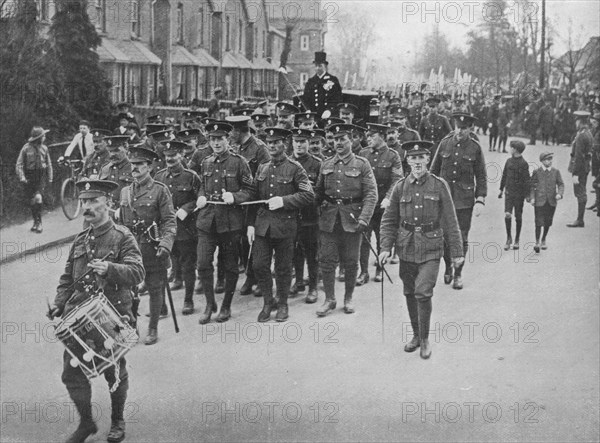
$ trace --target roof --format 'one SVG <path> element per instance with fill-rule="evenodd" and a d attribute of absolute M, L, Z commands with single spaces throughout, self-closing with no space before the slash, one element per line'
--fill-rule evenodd
<path fill-rule="evenodd" d="M 112 41 L 103 37 L 101 43 L 96 49 L 96 51 L 99 56 L 100 62 L 125 63 L 130 63 L 130 59 L 120 50 L 116 46 L 113 41 Z"/>
<path fill-rule="evenodd" d="M 207 67 L 219 67 L 219 61 L 212 57 L 206 50 L 201 48 L 198 48 L 192 51 L 193 55 L 200 61 L 200 66 Z"/>
<path fill-rule="evenodd" d="M 253 69 L 262 70 L 278 70 L 278 68 L 267 61 L 266 59 L 262 58 L 256 58 L 253 63 L 255 68 Z"/>
<path fill-rule="evenodd" d="M 115 40 L 111 41 L 129 58 L 131 64 L 148 64 L 161 65 L 161 59 L 146 47 L 145 44 L 137 41 L 127 40 Z"/>
<path fill-rule="evenodd" d="M 237 60 L 231 52 L 224 52 L 222 58 L 222 67 L 225 68 L 241 68 L 238 61 Z"/>
<path fill-rule="evenodd" d="M 273 33 L 285 39 L 286 35 L 286 33 L 280 30 L 273 27 L 272 26 L 269 30 L 270 33 Z"/>
<path fill-rule="evenodd" d="M 241 69 L 255 69 L 255 66 L 244 56 L 240 53 L 237 53 L 233 56 L 237 59 Z"/>

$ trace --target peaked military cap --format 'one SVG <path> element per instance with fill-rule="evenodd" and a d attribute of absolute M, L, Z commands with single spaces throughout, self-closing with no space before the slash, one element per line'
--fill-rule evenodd
<path fill-rule="evenodd" d="M 188 146 L 185 142 L 181 141 L 174 140 L 170 141 L 162 142 L 161 145 L 163 148 L 163 153 L 168 154 L 174 154 L 180 152 L 181 152 Z"/>
<path fill-rule="evenodd" d="M 175 137 L 173 132 L 174 131 L 169 129 L 165 129 L 157 132 L 151 133 L 148 135 L 151 136 L 155 142 L 159 143 L 161 142 L 173 140 Z"/>
<path fill-rule="evenodd" d="M 161 115 L 151 115 L 146 118 L 146 122 L 149 123 L 161 123 L 162 121 L 162 119 Z"/>
<path fill-rule="evenodd" d="M 208 132 L 210 136 L 226 136 L 230 133 L 233 128 L 230 123 L 219 121 L 215 121 L 206 125 L 205 128 Z"/>
<path fill-rule="evenodd" d="M 579 111 L 574 111 L 573 114 L 575 117 L 575 119 L 586 119 L 590 117 L 591 115 L 591 113 L 587 111 L 581 110 L 577 110 Z"/>
<path fill-rule="evenodd" d="M 336 106 L 336 109 L 340 112 L 350 112 L 354 114 L 358 113 L 358 107 L 353 104 L 347 103 L 341 103 Z"/>
<path fill-rule="evenodd" d="M 469 114 L 465 113 L 454 113 L 453 112 L 452 117 L 455 121 L 457 124 L 461 124 L 469 126 L 473 125 L 476 121 L 477 119 L 473 116 Z"/>
<path fill-rule="evenodd" d="M 367 123 L 367 127 L 369 132 L 382 134 L 383 135 L 387 134 L 387 133 L 390 128 L 390 126 L 381 124 L 373 123 Z"/>
<path fill-rule="evenodd" d="M 108 180 L 95 180 L 84 178 L 76 183 L 76 187 L 78 188 L 79 192 L 79 198 L 93 198 L 101 196 L 109 196 L 111 192 L 118 188 L 120 186 L 118 184 L 112 181 Z"/>
<path fill-rule="evenodd" d="M 131 163 L 140 162 L 147 162 L 151 163 L 154 161 L 160 159 L 157 153 L 151 150 L 144 147 L 139 146 L 129 147 L 129 158 Z"/>
<path fill-rule="evenodd" d="M 310 137 L 313 138 L 324 138 L 326 134 L 325 135 L 325 130 L 319 129 L 312 129 L 308 131 L 311 133 Z"/>
<path fill-rule="evenodd" d="M 206 126 L 212 123 L 217 122 L 217 120 L 213 118 L 207 117 L 200 119 L 200 123 Z"/>
<path fill-rule="evenodd" d="M 407 156 L 411 155 L 430 154 L 430 151 L 433 146 L 433 142 L 429 141 L 421 140 L 416 141 L 409 141 L 402 144 L 401 148 L 406 151 Z"/>
<path fill-rule="evenodd" d="M 427 105 L 437 105 L 442 101 L 437 97 L 431 97 L 426 100 Z"/>
<path fill-rule="evenodd" d="M 309 111 L 305 111 L 307 112 L 303 112 L 295 114 L 295 117 L 297 121 L 301 122 L 309 120 L 315 120 L 317 116 L 317 113 Z"/>
<path fill-rule="evenodd" d="M 250 118 L 255 122 L 266 122 L 270 117 L 269 115 L 261 113 L 254 113 L 256 114 L 252 114 Z"/>
<path fill-rule="evenodd" d="M 297 107 L 289 103 L 281 102 L 280 102 L 276 104 L 276 108 L 280 115 L 285 115 L 298 114 L 300 111 Z"/>
<path fill-rule="evenodd" d="M 112 132 L 108 130 L 104 129 L 92 129 L 90 132 L 95 140 L 102 140 L 106 137 L 111 136 Z"/>
<path fill-rule="evenodd" d="M 198 129 L 186 129 L 180 131 L 176 133 L 176 138 L 181 141 L 189 141 L 192 139 L 201 135 L 201 131 Z"/>
<path fill-rule="evenodd" d="M 150 134 L 162 131 L 167 129 L 168 127 L 169 126 L 162 123 L 147 123 L 145 127 L 146 134 Z"/>
<path fill-rule="evenodd" d="M 249 127 L 248 123 L 249 123 L 251 119 L 249 115 L 245 114 L 241 114 L 237 115 L 231 116 L 226 117 L 226 120 L 232 127 L 237 128 L 241 128 L 241 129 Z"/>
<path fill-rule="evenodd" d="M 328 127 L 333 125 L 335 124 L 339 124 L 344 123 L 346 122 L 342 119 L 335 117 L 331 117 L 325 120 L 324 121 L 325 125 L 325 129 L 328 130 Z"/>
<path fill-rule="evenodd" d="M 311 138 L 311 135 L 312 131 L 307 129 L 294 128 L 291 132 L 292 132 L 292 137 L 295 139 L 307 139 Z"/>
<path fill-rule="evenodd" d="M 292 132 L 286 129 L 275 127 L 269 127 L 265 129 L 266 137 L 266 139 L 269 141 L 275 140 L 284 139 L 288 137 L 292 134 Z"/>
<path fill-rule="evenodd" d="M 105 143 L 106 142 L 108 149 L 114 149 L 118 148 L 122 146 L 126 146 L 129 140 L 129 135 L 115 135 L 111 136 L 108 136 L 104 138 Z"/>
<path fill-rule="evenodd" d="M 327 129 L 328 131 L 333 133 L 334 137 L 340 137 L 344 135 L 349 135 L 351 136 L 356 127 L 355 126 L 351 124 L 341 123 L 337 123 L 330 125 Z"/>
<path fill-rule="evenodd" d="M 233 116 L 249 116 L 253 114 L 254 110 L 253 108 L 242 108 L 244 109 L 239 109 L 232 112 Z"/>

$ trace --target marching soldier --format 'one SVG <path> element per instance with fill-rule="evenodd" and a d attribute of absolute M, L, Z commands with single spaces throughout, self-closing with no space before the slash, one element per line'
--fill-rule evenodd
<path fill-rule="evenodd" d="M 574 194 L 578 203 L 578 211 L 577 218 L 574 222 L 567 224 L 567 227 L 584 227 L 584 219 L 585 207 L 587 200 L 586 186 L 589 173 L 591 169 L 591 163 L 593 140 L 592 135 L 588 127 L 588 123 L 590 114 L 588 111 L 574 111 L 574 115 L 576 119 L 576 123 L 577 133 L 572 144 L 571 158 L 568 169 L 568 172 L 572 174 Z"/>
<path fill-rule="evenodd" d="M 131 232 L 122 226 L 115 225 L 109 216 L 110 193 L 117 189 L 118 184 L 110 181 L 82 179 L 77 184 L 82 202 L 83 216 L 89 227 L 76 237 L 70 251 L 64 271 L 61 277 L 54 302 L 49 314 L 51 318 L 62 316 L 63 318 L 79 304 L 85 302 L 97 290 L 101 289 L 120 315 L 127 318 L 133 328 L 136 323 L 136 309 L 133 305 L 132 289 L 144 279 L 145 273 L 139 248 Z M 91 384 L 79 366 L 73 367 L 70 363 L 71 355 L 64 351 L 62 380 L 80 416 L 80 423 L 77 429 L 69 438 L 67 442 L 82 442 L 89 436 L 99 431 L 92 417 L 92 393 Z M 120 358 L 117 367 L 107 369 L 104 373 L 105 379 L 114 390 L 110 392 L 111 402 L 111 427 L 106 441 L 113 442 L 121 442 L 125 436 L 124 410 L 129 383 L 129 378 L 125 358 Z M 89 283 L 95 291 L 88 292 L 84 289 Z M 117 377 L 121 380 L 115 389 Z M 92 274 L 83 278 L 92 269 Z"/>
<path fill-rule="evenodd" d="M 197 149 L 199 144 L 199 139 L 202 135 L 200 129 L 195 129 L 189 128 L 180 131 L 176 133 L 176 140 L 184 143 L 181 162 L 183 166 L 187 169 L 192 169 L 189 166 L 193 156 Z"/>
<path fill-rule="evenodd" d="M 409 110 L 406 108 L 399 108 L 398 112 L 394 116 L 394 121 L 397 126 L 396 128 L 397 132 L 397 139 L 400 149 L 397 150 L 402 161 L 404 175 L 406 176 L 410 171 L 406 157 L 406 151 L 400 147 L 402 146 L 404 142 L 421 140 L 421 138 L 418 132 L 408 127 L 408 120 Z"/>
<path fill-rule="evenodd" d="M 378 200 L 369 224 L 368 228 L 365 232 L 367 238 L 371 239 L 371 232 L 375 232 L 378 253 L 380 246 L 380 238 L 379 229 L 383 212 L 389 205 L 392 188 L 399 179 L 403 177 L 402 164 L 398 153 L 386 145 L 385 136 L 389 129 L 387 125 L 368 123 L 369 130 L 368 135 L 369 147 L 361 151 L 361 157 L 366 158 L 369 162 L 372 168 L 377 187 Z M 370 253 L 370 247 L 366 242 L 362 242 L 360 249 L 360 264 L 361 272 L 356 281 L 357 287 L 366 284 L 369 280 L 368 266 Z M 377 265 L 374 280 L 379 283 L 382 278 L 382 269 Z"/>
<path fill-rule="evenodd" d="M 253 125 L 256 130 L 256 137 L 264 143 L 266 139 L 265 127 L 269 126 L 270 116 L 266 114 L 255 113 L 257 114 L 251 115 L 251 120 Z"/>
<path fill-rule="evenodd" d="M 157 158 L 157 153 L 142 147 L 131 147 L 129 151 L 134 183 L 122 189 L 120 197 L 120 207 L 119 216 L 121 224 L 125 225 L 134 233 L 142 254 L 143 262 L 146 273 L 145 284 L 150 296 L 150 317 L 147 334 L 144 340 L 145 345 L 154 345 L 158 339 L 157 329 L 159 317 L 164 301 L 164 290 L 167 283 L 167 273 L 168 261 L 175 238 L 177 228 L 171 195 L 166 185 L 153 179 L 150 174 L 151 165 Z"/>
<path fill-rule="evenodd" d="M 343 120 L 347 124 L 353 124 L 355 116 L 358 112 L 358 107 L 352 104 L 348 103 L 341 103 L 336 106 L 336 108 L 339 114 L 339 118 Z"/>
<path fill-rule="evenodd" d="M 198 323 L 205 324 L 210 321 L 212 313 L 218 311 L 214 295 L 214 270 L 213 263 L 215 250 L 217 246 L 222 257 L 224 272 L 224 298 L 216 322 L 226 322 L 231 317 L 231 304 L 238 279 L 239 244 L 244 224 L 244 211 L 240 204 L 249 200 L 251 195 L 252 175 L 247 161 L 240 155 L 234 153 L 229 149 L 228 136 L 233 128 L 229 123 L 216 122 L 207 126 L 209 142 L 214 153 L 203 161 L 200 187 L 196 204 L 198 211 L 196 226 L 198 233 L 198 271 L 206 297 L 206 308 Z"/>
<path fill-rule="evenodd" d="M 489 151 L 496 151 L 496 146 L 498 138 L 499 132 L 499 113 L 501 94 L 494 95 L 494 100 L 490 107 L 488 111 L 488 116 L 489 142 Z"/>
<path fill-rule="evenodd" d="M 296 126 L 301 129 L 306 129 L 310 130 L 316 127 L 316 120 L 317 114 L 309 111 L 304 111 L 306 112 L 296 114 L 295 117 Z"/>
<path fill-rule="evenodd" d="M 314 193 L 306 173 L 300 164 L 286 156 L 284 140 L 291 136 L 291 132 L 282 128 L 266 128 L 267 140 L 271 161 L 260 165 L 253 183 L 253 196 L 260 200 L 265 200 L 267 205 L 253 205 L 249 213 L 249 220 L 247 232 L 249 244 L 254 242 L 253 261 L 254 271 L 264 299 L 264 306 L 258 317 L 259 322 L 269 321 L 271 311 L 277 309 L 276 320 L 282 322 L 288 319 L 288 307 L 287 300 L 292 278 L 293 247 L 298 228 L 297 223 L 298 211 L 310 205 L 314 200 Z M 277 301 L 272 297 L 273 283 L 271 272 L 271 260 L 275 253 L 275 275 L 277 290 Z"/>
<path fill-rule="evenodd" d="M 300 113 L 299 109 L 293 105 L 285 102 L 280 102 L 276 104 L 276 108 L 277 118 L 276 127 L 281 128 L 288 130 L 292 130 L 294 128 L 295 120 L 295 116 Z"/>
<path fill-rule="evenodd" d="M 439 114 L 438 109 L 440 102 L 439 98 L 433 97 L 427 99 L 426 103 L 429 109 L 428 114 L 422 118 L 419 127 L 419 132 L 421 139 L 431 141 L 433 142 L 433 147 L 432 156 L 436 151 L 441 140 L 449 134 L 452 130 L 452 129 L 448 120 L 445 116 Z"/>
<path fill-rule="evenodd" d="M 323 160 L 323 150 L 325 146 L 325 131 L 321 129 L 315 129 L 310 130 L 311 135 L 309 141 L 309 153 L 314 156 L 322 160 Z"/>
<path fill-rule="evenodd" d="M 133 183 L 134 179 L 132 175 L 132 167 L 129 159 L 127 155 L 127 144 L 128 136 L 111 136 L 103 138 L 107 146 L 109 162 L 101 168 L 99 179 L 113 181 L 119 186 L 111 194 L 111 206 L 116 209 L 119 205 L 121 189 Z"/>
<path fill-rule="evenodd" d="M 308 292 L 304 302 L 309 303 L 316 303 L 318 296 L 317 288 L 318 276 L 318 207 L 314 202 L 300 210 L 300 219 L 297 238 L 294 251 L 295 282 L 290 293 L 294 295 L 304 291 L 305 287 L 304 280 L 304 263 L 306 258 L 309 279 Z M 312 131 L 304 129 L 295 129 L 292 135 L 294 150 L 294 158 L 304 169 L 312 186 L 316 185 L 321 163 L 320 159 L 309 153 L 309 140 L 314 135 Z"/>
<path fill-rule="evenodd" d="M 175 279 L 172 289 L 180 289 L 185 283 L 185 295 L 182 315 L 189 315 L 194 312 L 193 295 L 196 276 L 195 272 L 197 240 L 197 234 L 195 226 L 196 217 L 194 211 L 196 204 L 196 199 L 200 186 L 200 179 L 195 172 L 184 168 L 182 161 L 182 152 L 186 144 L 178 141 L 166 142 L 163 150 L 166 159 L 167 167 L 156 174 L 155 180 L 166 185 L 171 194 L 176 217 L 177 230 L 172 252 L 172 260 L 173 268 L 179 268 L 179 275 L 175 272 Z"/>
<path fill-rule="evenodd" d="M 456 127 L 455 133 L 443 139 L 431 164 L 431 173 L 444 179 L 449 187 L 455 207 L 463 243 L 463 257 L 468 252 L 468 238 L 473 212 L 477 218 L 481 213 L 487 193 L 487 179 L 484 156 L 480 145 L 470 136 L 475 119 L 472 115 L 465 114 L 453 114 Z M 453 282 L 453 289 L 463 289 L 462 270 L 464 263 L 454 267 L 454 274 L 452 267 L 452 256 L 458 256 L 457 252 L 451 251 L 449 245 L 445 244 L 444 259 L 446 267 L 444 275 L 444 283 L 449 284 Z"/>
<path fill-rule="evenodd" d="M 432 142 L 426 141 L 412 141 L 403 144 L 411 169 L 410 175 L 405 179 L 401 179 L 393 188 L 390 199 L 390 204 L 383 214 L 381 225 L 381 246 L 380 261 L 385 264 L 391 254 L 392 247 L 396 245 L 400 259 L 399 275 L 403 282 L 403 290 L 413 331 L 413 339 L 403 348 L 407 352 L 413 352 L 420 346 L 420 355 L 424 360 L 430 357 L 431 349 L 428 341 L 433 291 L 439 270 L 440 259 L 444 252 L 444 243 L 448 244 L 455 267 L 459 267 L 464 260 L 457 218 L 448 187 L 445 181 L 427 172 Z"/>
<path fill-rule="evenodd" d="M 109 154 L 106 143 L 104 141 L 104 137 L 112 135 L 110 131 L 101 129 L 92 129 L 91 133 L 93 137 L 94 145 L 94 150 L 91 155 L 85 158 L 82 173 L 83 176 L 93 179 L 98 179 L 103 166 L 109 163 Z"/>
<path fill-rule="evenodd" d="M 321 203 L 321 212 L 319 221 L 320 239 L 319 265 L 322 273 L 326 299 L 317 312 L 317 316 L 325 316 L 336 307 L 334 287 L 335 279 L 335 269 L 339 258 L 340 268 L 345 270 L 345 282 L 344 311 L 349 314 L 354 312 L 352 298 L 355 285 L 361 240 L 361 233 L 366 232 L 378 200 L 377 187 L 372 169 L 367 159 L 354 155 L 351 151 L 351 138 L 354 125 L 336 124 L 329 127 L 335 138 L 335 156 L 322 162 L 316 188 L 317 203 Z"/>
<path fill-rule="evenodd" d="M 231 124 L 233 128 L 231 135 L 233 142 L 239 145 L 239 153 L 248 162 L 253 179 L 259 166 L 270 160 L 270 156 L 266 146 L 263 142 L 250 133 L 250 128 L 249 123 L 252 119 L 248 116 L 236 116 L 227 118 L 227 122 Z M 247 269 L 247 278 L 240 290 L 241 295 L 248 295 L 252 293 L 252 287 L 257 284 L 251 261 L 253 259 L 248 257 L 250 252 L 250 247 L 247 241 L 247 237 L 242 235 L 241 242 L 242 248 L 240 252 L 242 261 Z M 244 231 L 247 227 L 246 222 L 244 224 Z"/>

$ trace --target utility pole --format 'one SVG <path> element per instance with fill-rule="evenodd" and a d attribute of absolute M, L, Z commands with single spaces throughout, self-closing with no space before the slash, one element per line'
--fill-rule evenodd
<path fill-rule="evenodd" d="M 545 59 L 546 45 L 545 41 L 546 21 L 545 13 L 546 1 L 542 0 L 541 37 L 541 48 L 540 66 L 539 85 L 540 89 L 543 89 L 545 85 Z"/>

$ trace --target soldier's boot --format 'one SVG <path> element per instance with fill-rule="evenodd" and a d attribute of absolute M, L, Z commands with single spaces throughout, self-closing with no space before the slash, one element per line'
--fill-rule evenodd
<path fill-rule="evenodd" d="M 127 384 L 121 383 L 115 392 L 111 393 L 111 427 L 107 437 L 108 442 L 118 443 L 124 440 L 125 436 L 125 430 L 124 411 L 127 394 Z"/>
<path fill-rule="evenodd" d="M 224 292 L 225 288 L 225 284 L 224 279 L 219 278 L 218 277 L 217 282 L 214 288 L 214 293 L 219 294 Z"/>
<path fill-rule="evenodd" d="M 36 205 L 34 204 L 32 205 L 31 206 L 31 215 L 32 213 L 33 224 L 31 228 L 30 229 L 31 232 L 36 232 L 38 224 L 37 215 Z"/>
<path fill-rule="evenodd" d="M 406 297 L 407 308 L 409 313 L 409 317 L 411 322 L 411 326 L 413 331 L 413 336 L 410 342 L 405 345 L 404 350 L 406 352 L 414 352 L 420 345 L 419 325 L 418 314 L 418 300 L 413 296 L 411 297 Z"/>
<path fill-rule="evenodd" d="M 326 316 L 328 314 L 336 308 L 337 304 L 335 300 L 336 299 L 330 299 L 326 298 L 323 304 L 316 312 L 317 316 L 322 317 Z"/>
<path fill-rule="evenodd" d="M 356 286 L 361 286 L 369 282 L 370 278 L 368 272 L 361 272 L 357 279 L 356 280 Z"/>
<path fill-rule="evenodd" d="M 205 289 L 206 306 L 203 313 L 199 319 L 199 324 L 205 324 L 209 322 L 212 314 L 217 312 L 217 307 L 212 286 L 212 278 L 209 278 L 202 282 Z"/>
<path fill-rule="evenodd" d="M 193 300 L 194 288 L 196 277 L 195 272 L 193 271 L 185 276 L 185 289 L 184 306 L 182 312 L 183 315 L 191 315 L 194 311 L 194 304 Z"/>
<path fill-rule="evenodd" d="M 170 287 L 171 290 L 178 290 L 183 288 L 183 282 L 181 279 L 177 279 L 177 277 L 176 276 L 173 282 Z"/>
<path fill-rule="evenodd" d="M 225 322 L 229 320 L 231 316 L 231 303 L 234 295 L 233 291 L 226 291 L 219 313 L 215 320 L 218 322 Z"/>
<path fill-rule="evenodd" d="M 271 294 L 263 294 L 264 303 L 263 307 L 260 313 L 259 313 L 257 321 L 260 322 L 267 322 L 270 318 L 271 312 L 276 308 L 277 304 L 275 300 Z"/>
<path fill-rule="evenodd" d="M 91 387 L 87 387 L 82 389 L 70 389 L 69 394 L 74 403 L 77 410 L 80 416 L 80 422 L 77 428 L 71 436 L 67 439 L 67 443 L 79 443 L 84 442 L 87 437 L 97 433 L 98 429 L 92 417 L 91 396 Z"/>
<path fill-rule="evenodd" d="M 200 294 L 204 293 L 204 288 L 201 280 L 199 279 L 198 279 L 196 284 L 195 291 L 196 294 Z"/>
<path fill-rule="evenodd" d="M 578 215 L 577 220 L 576 220 L 572 223 L 565 225 L 568 227 L 584 227 L 584 220 L 585 206 L 585 202 L 578 202 Z"/>
<path fill-rule="evenodd" d="M 157 333 L 157 329 L 149 328 L 146 336 L 144 339 L 144 344 L 147 345 L 152 345 L 156 343 L 157 343 L 158 339 Z"/>
<path fill-rule="evenodd" d="M 252 288 L 256 283 L 255 279 L 253 277 L 247 276 L 246 280 L 245 281 L 240 290 L 240 295 L 249 295 L 253 293 Z"/>
<path fill-rule="evenodd" d="M 377 266 L 376 269 L 376 271 L 374 279 L 375 282 L 381 282 L 383 279 L 382 271 L 381 267 Z"/>
<path fill-rule="evenodd" d="M 445 270 L 443 278 L 445 284 L 449 284 L 452 282 L 453 278 L 453 269 L 452 264 L 449 258 L 446 257 L 446 253 L 445 251 L 444 258 L 445 266 Z"/>
<path fill-rule="evenodd" d="M 221 251 L 219 251 L 219 256 L 217 264 L 217 282 L 214 289 L 214 293 L 217 294 L 224 293 L 225 291 L 225 273 L 224 264 L 220 263 L 220 259 Z"/>
<path fill-rule="evenodd" d="M 338 281 L 343 282 L 345 281 L 345 271 L 343 267 L 344 266 L 340 266 L 338 276 Z"/>
<path fill-rule="evenodd" d="M 277 312 L 275 318 L 276 322 L 282 322 L 286 321 L 289 317 L 287 298 L 287 294 L 285 295 L 281 295 L 277 303 Z"/>
<path fill-rule="evenodd" d="M 304 292 L 306 288 L 304 283 L 304 279 L 302 278 L 299 280 L 297 277 L 296 280 L 292 286 L 290 290 L 290 295 L 297 296 L 300 292 Z"/>
<path fill-rule="evenodd" d="M 37 218 L 37 222 L 36 233 L 41 233 L 43 232 L 42 223 L 42 204 L 37 202 L 36 206 Z"/>
<path fill-rule="evenodd" d="M 431 298 L 417 300 L 417 302 L 420 344 L 420 357 L 427 360 L 431 354 L 431 347 L 428 340 L 429 334 L 430 320 L 432 309 L 432 303 Z"/>
<path fill-rule="evenodd" d="M 307 295 L 305 299 L 305 303 L 310 304 L 314 303 L 317 301 L 318 297 L 318 292 L 316 288 L 309 288 Z"/>
<path fill-rule="evenodd" d="M 463 289 L 462 275 L 462 271 L 464 264 L 464 263 L 455 268 L 453 283 L 452 285 L 453 289 L 459 290 Z"/>
<path fill-rule="evenodd" d="M 344 305 L 343 309 L 346 314 L 351 314 L 355 312 L 355 310 L 352 299 L 352 294 L 351 294 L 346 293 L 344 297 Z"/>

